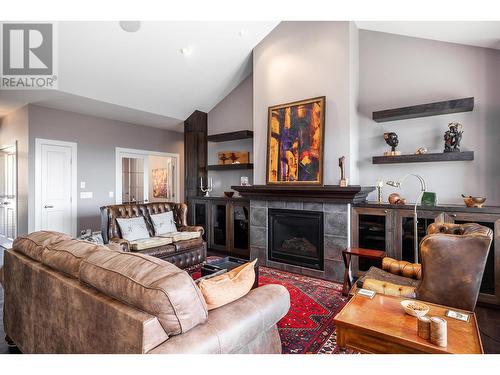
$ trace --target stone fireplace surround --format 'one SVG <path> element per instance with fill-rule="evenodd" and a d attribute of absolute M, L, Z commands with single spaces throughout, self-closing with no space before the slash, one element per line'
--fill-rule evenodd
<path fill-rule="evenodd" d="M 259 264 L 294 273 L 339 282 L 343 281 L 344 266 L 342 258 L 342 250 L 350 246 L 350 228 L 351 204 L 365 202 L 368 194 L 376 188 L 370 186 L 364 187 L 357 185 L 342 187 L 335 185 L 311 186 L 260 185 L 252 186 L 232 186 L 231 189 L 238 191 L 241 196 L 250 200 L 250 259 L 259 258 Z M 297 266 L 269 260 L 268 255 L 268 212 L 270 208 L 297 210 L 318 211 L 323 212 L 324 220 L 323 226 L 324 233 L 323 242 L 324 246 L 323 250 L 324 258 L 323 270 Z"/>
<path fill-rule="evenodd" d="M 252 199 L 250 202 L 250 259 L 259 258 L 259 264 L 294 273 L 340 282 L 343 280 L 344 266 L 342 259 L 342 250 L 349 246 L 350 219 L 350 204 L 340 203 L 324 203 L 268 200 L 256 200 Z M 268 208 L 274 208 L 315 211 L 323 212 L 324 216 L 324 271 L 272 261 L 268 259 Z"/>

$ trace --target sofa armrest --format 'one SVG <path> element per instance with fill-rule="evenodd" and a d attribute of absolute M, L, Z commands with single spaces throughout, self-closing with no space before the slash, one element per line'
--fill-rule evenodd
<path fill-rule="evenodd" d="M 201 237 L 204 233 L 204 228 L 201 226 L 180 226 L 179 228 L 178 226 L 178 231 L 181 232 L 185 231 L 190 232 L 200 232 Z"/>
<path fill-rule="evenodd" d="M 148 353 L 155 354 L 175 353 L 180 354 L 193 354 L 234 353 L 245 347 L 257 337 L 273 328 L 276 324 L 288 311 L 290 307 L 290 296 L 286 288 L 280 285 L 270 284 L 251 290 L 247 295 L 233 302 L 219 308 L 209 311 L 207 322 L 197 326 L 185 333 L 172 337 Z"/>
<path fill-rule="evenodd" d="M 382 261 L 382 269 L 393 274 L 414 279 L 420 280 L 422 275 L 421 265 L 417 263 L 410 263 L 406 261 L 399 261 L 393 258 L 385 257 Z"/>
<path fill-rule="evenodd" d="M 122 250 L 122 251 L 129 252 L 130 250 L 130 245 L 129 241 L 121 238 L 115 237 L 111 238 L 110 237 L 110 242 L 112 242 L 116 243 L 121 246 Z"/>

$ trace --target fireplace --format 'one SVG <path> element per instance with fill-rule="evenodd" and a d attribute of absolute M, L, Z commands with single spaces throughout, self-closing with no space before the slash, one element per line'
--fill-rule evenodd
<path fill-rule="evenodd" d="M 323 270 L 324 259 L 323 252 L 323 212 L 317 211 L 310 211 L 283 209 L 276 209 L 270 208 L 268 211 L 268 260 L 319 270 Z"/>

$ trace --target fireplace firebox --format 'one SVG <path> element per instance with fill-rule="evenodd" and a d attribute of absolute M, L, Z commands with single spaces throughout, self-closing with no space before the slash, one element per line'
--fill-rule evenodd
<path fill-rule="evenodd" d="M 278 209 L 268 208 L 268 260 L 320 270 L 324 270 L 323 241 L 323 212 L 283 209 Z"/>

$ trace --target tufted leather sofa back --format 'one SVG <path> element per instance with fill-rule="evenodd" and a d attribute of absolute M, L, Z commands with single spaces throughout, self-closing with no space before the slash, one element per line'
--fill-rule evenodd
<path fill-rule="evenodd" d="M 462 224 L 434 223 L 428 227 L 427 234 L 420 243 L 420 256 L 422 267 L 422 281 L 417 290 L 417 298 L 423 300 L 470 311 L 474 310 L 477 300 L 484 270 L 493 236 L 493 231 L 489 228 L 473 223 Z"/>
<path fill-rule="evenodd" d="M 108 243 L 110 238 L 122 238 L 119 226 L 116 220 L 118 218 L 123 218 L 144 217 L 150 236 L 154 235 L 153 227 L 150 215 L 172 211 L 177 228 L 187 225 L 187 205 L 183 203 L 163 202 L 153 202 L 155 203 L 139 204 L 129 203 L 125 204 L 104 206 L 100 208 L 101 214 L 101 229 L 104 242 Z"/>
<path fill-rule="evenodd" d="M 427 234 L 434 234 L 439 233 L 457 235 L 479 235 L 488 237 L 492 237 L 493 233 L 491 229 L 476 223 L 457 224 L 447 223 L 434 223 L 429 225 L 427 229 Z"/>

